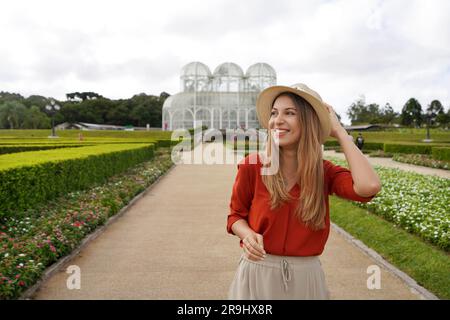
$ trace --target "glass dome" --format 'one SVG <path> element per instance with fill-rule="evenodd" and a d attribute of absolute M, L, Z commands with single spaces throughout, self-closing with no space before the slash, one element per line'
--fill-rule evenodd
<path fill-rule="evenodd" d="M 191 62 L 183 67 L 181 71 L 181 78 L 180 76 L 181 84 L 181 91 L 187 92 L 202 91 L 210 91 L 211 87 L 211 78 L 212 78 L 210 70 L 206 65 L 200 62 Z"/>
<path fill-rule="evenodd" d="M 260 91 L 268 87 L 276 84 L 276 72 L 271 66 L 266 63 L 257 63 L 250 66 L 247 70 L 245 75 L 247 79 L 247 91 Z"/>
<path fill-rule="evenodd" d="M 242 91 L 244 88 L 244 74 L 240 66 L 234 63 L 230 62 L 226 62 L 221 64 L 214 70 L 213 77 L 214 78 L 213 87 L 215 91 L 224 92 L 233 92 Z"/>

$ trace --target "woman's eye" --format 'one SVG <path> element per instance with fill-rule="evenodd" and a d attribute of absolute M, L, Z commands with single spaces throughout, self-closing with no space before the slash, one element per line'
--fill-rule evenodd
<path fill-rule="evenodd" d="M 271 116 L 274 116 L 275 114 L 275 112 L 273 110 L 271 113 Z"/>

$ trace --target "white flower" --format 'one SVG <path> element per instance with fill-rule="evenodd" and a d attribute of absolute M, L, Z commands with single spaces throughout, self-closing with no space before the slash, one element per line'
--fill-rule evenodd
<path fill-rule="evenodd" d="M 10 255 L 7 253 L 3 256 L 6 258 Z"/>
<path fill-rule="evenodd" d="M 25 257 L 25 254 L 19 254 L 19 257 Z"/>

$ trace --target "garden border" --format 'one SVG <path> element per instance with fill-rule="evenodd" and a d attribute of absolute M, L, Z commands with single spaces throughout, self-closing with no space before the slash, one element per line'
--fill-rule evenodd
<path fill-rule="evenodd" d="M 415 280 L 405 273 L 387 261 L 379 254 L 374 250 L 370 248 L 366 245 L 360 240 L 354 237 L 349 233 L 339 226 L 332 222 L 331 224 L 333 228 L 349 242 L 355 246 L 359 249 L 366 255 L 373 259 L 384 267 L 396 276 L 401 280 L 414 292 L 422 296 L 423 299 L 428 300 L 440 300 L 437 296 L 418 284 Z"/>
<path fill-rule="evenodd" d="M 49 278 L 61 270 L 64 265 L 75 258 L 84 248 L 104 232 L 108 226 L 109 226 L 128 211 L 131 207 L 156 185 L 159 181 L 169 173 L 176 165 L 172 163 L 172 166 L 160 176 L 149 186 L 143 191 L 137 195 L 125 206 L 121 210 L 111 217 L 101 226 L 93 232 L 85 237 L 77 247 L 73 249 L 71 253 L 63 257 L 48 267 L 46 269 L 40 279 L 36 283 L 21 294 L 17 300 L 33 300 L 32 296 L 38 291 L 43 284 L 49 280 Z"/>

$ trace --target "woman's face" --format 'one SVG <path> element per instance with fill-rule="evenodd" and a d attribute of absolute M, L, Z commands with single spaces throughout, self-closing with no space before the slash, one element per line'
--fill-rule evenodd
<path fill-rule="evenodd" d="M 300 124 L 298 111 L 294 103 L 289 96 L 281 95 L 275 101 L 271 111 L 271 116 L 269 120 L 269 128 L 275 133 L 275 137 L 279 139 L 279 146 L 285 148 L 296 148 L 300 138 Z"/>

